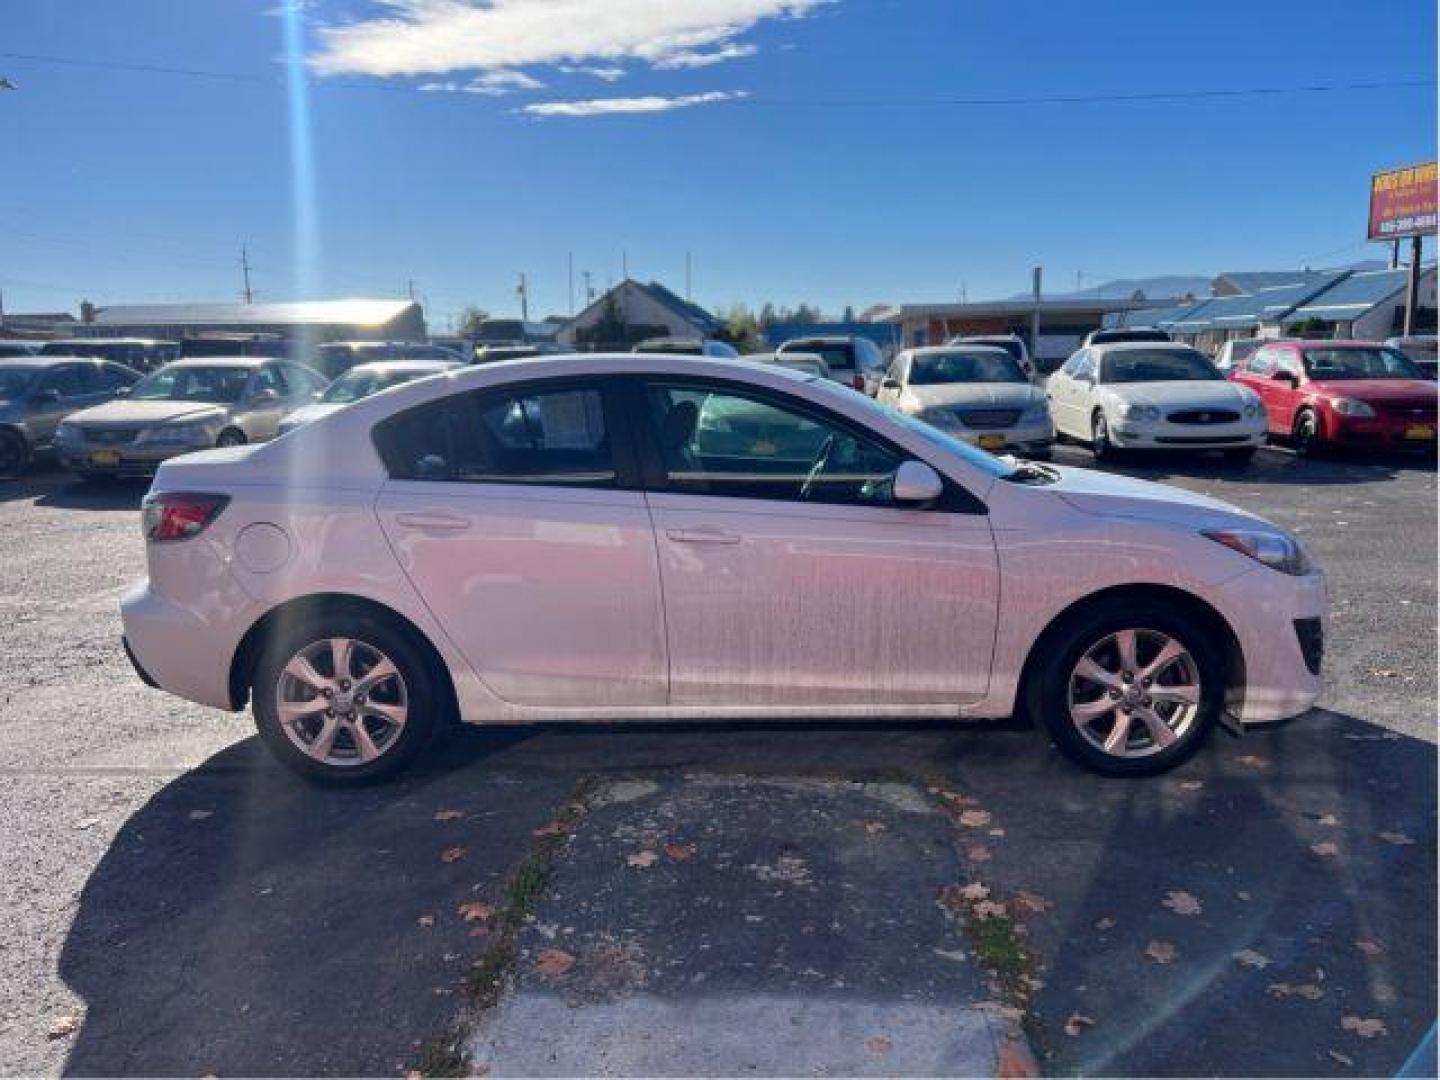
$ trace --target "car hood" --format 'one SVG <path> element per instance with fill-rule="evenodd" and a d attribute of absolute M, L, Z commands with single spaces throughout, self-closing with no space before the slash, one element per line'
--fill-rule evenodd
<path fill-rule="evenodd" d="M 1435 382 L 1421 379 L 1358 379 L 1354 380 L 1336 380 L 1314 381 L 1311 386 L 1329 397 L 1345 397 L 1371 404 L 1394 405 L 1435 405 L 1440 389 Z"/>
<path fill-rule="evenodd" d="M 1044 401 L 1043 391 L 1033 385 L 1016 383 L 950 383 L 906 388 L 906 395 L 918 408 L 925 409 L 941 407 L 991 408 L 1023 408 Z"/>
<path fill-rule="evenodd" d="M 1253 392 L 1235 383 L 1223 380 L 1194 380 L 1165 382 L 1105 384 L 1103 388 L 1104 392 L 1117 400 L 1162 408 L 1214 408 L 1239 409 L 1254 397 Z"/>
<path fill-rule="evenodd" d="M 344 408 L 346 403 L 313 402 L 297 409 L 286 416 L 282 421 L 280 426 L 286 431 L 313 421 Z"/>
<path fill-rule="evenodd" d="M 190 422 L 221 418 L 227 414 L 226 407 L 213 403 L 158 400 L 152 401 L 119 399 L 71 414 L 69 420 L 87 423 L 141 424 L 148 425 L 170 422 Z"/>
<path fill-rule="evenodd" d="M 1076 510 L 1092 515 L 1140 519 L 1205 528 L 1267 524 L 1264 519 L 1213 497 L 1172 486 L 1089 469 L 1061 466 L 1051 466 L 1060 479 L 1045 489 L 1061 498 Z"/>

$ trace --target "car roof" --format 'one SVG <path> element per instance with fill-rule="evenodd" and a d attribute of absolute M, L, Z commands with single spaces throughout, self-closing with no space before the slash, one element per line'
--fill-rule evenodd
<path fill-rule="evenodd" d="M 393 360 L 375 361 L 358 364 L 347 370 L 346 375 L 355 372 L 396 373 L 413 372 L 439 372 L 464 367 L 464 363 L 453 361 L 415 359 L 417 360 Z"/>
<path fill-rule="evenodd" d="M 1280 338 L 1265 343 L 1273 345 L 1288 345 L 1309 348 L 1331 348 L 1335 347 L 1368 348 L 1378 349 L 1386 347 L 1386 342 L 1354 339 L 1320 339 Z"/>
<path fill-rule="evenodd" d="M 76 346 L 118 344 L 147 345 L 174 345 L 179 343 L 168 339 L 143 338 L 135 337 L 73 337 L 69 338 L 58 338 L 36 343 L 37 345 L 54 344 L 72 345 Z"/>
<path fill-rule="evenodd" d="M 78 363 L 95 363 L 122 366 L 103 357 L 95 356 L 63 356 L 30 354 L 32 355 L 0 358 L 0 365 L 11 367 L 43 368 Z"/>
<path fill-rule="evenodd" d="M 1007 358 L 1011 358 L 1011 354 L 1006 350 L 998 346 L 986 344 L 982 342 L 971 342 L 967 341 L 949 345 L 915 347 L 904 351 L 914 356 L 950 353 L 960 351 L 977 351 L 995 354 Z"/>
<path fill-rule="evenodd" d="M 1121 341 L 1096 343 L 1090 347 L 1092 351 L 1104 353 L 1114 353 L 1165 350 L 1191 352 L 1199 352 L 1194 346 L 1183 342 L 1169 341 Z"/>
<path fill-rule="evenodd" d="M 290 363 L 282 358 L 263 356 L 238 356 L 236 357 L 188 357 L 173 361 L 156 370 L 166 370 L 174 368 L 217 367 L 257 367 L 266 363 L 283 362 Z"/>
<path fill-rule="evenodd" d="M 787 349 L 791 346 L 814 344 L 849 344 L 858 339 L 859 335 L 817 335 L 792 338 L 780 344 Z"/>
<path fill-rule="evenodd" d="M 1003 334 L 991 334 L 959 335 L 959 343 L 980 343 L 989 341 L 1012 340 L 1022 340 L 1018 334 L 1012 333 L 1007 333 Z"/>

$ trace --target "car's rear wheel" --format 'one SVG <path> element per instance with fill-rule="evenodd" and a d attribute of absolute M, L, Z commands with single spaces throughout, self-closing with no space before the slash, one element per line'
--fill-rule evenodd
<path fill-rule="evenodd" d="M 364 613 L 337 612 L 333 615 L 307 617 L 279 629 L 266 643 L 252 681 L 252 699 L 257 728 L 268 746 L 286 766 L 310 779 L 336 784 L 364 783 L 395 774 L 422 750 L 434 732 L 443 701 L 434 671 L 412 634 L 390 622 Z"/>
<path fill-rule="evenodd" d="M 13 479 L 23 473 L 29 462 L 29 449 L 24 438 L 13 431 L 0 431 L 0 479 Z"/>
<path fill-rule="evenodd" d="M 1095 771 L 1116 776 L 1150 775 L 1172 769 L 1194 753 L 1213 729 L 1224 706 L 1224 664 L 1209 629 L 1183 611 L 1135 602 L 1119 602 L 1094 609 L 1065 625 L 1048 645 L 1043 663 L 1026 694 L 1032 715 L 1044 724 L 1058 748 L 1070 758 Z"/>

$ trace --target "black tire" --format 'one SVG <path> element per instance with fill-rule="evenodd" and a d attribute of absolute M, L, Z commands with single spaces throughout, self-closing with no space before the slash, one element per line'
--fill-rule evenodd
<path fill-rule="evenodd" d="M 333 612 L 309 615 L 295 621 L 284 620 L 264 644 L 251 684 L 252 709 L 258 732 L 269 749 L 286 767 L 310 781 L 333 786 L 352 786 L 379 781 L 400 772 L 426 747 L 443 724 L 449 702 L 429 654 L 411 631 L 397 622 L 359 611 L 339 609 Z M 406 691 L 407 717 L 401 730 L 374 761 L 343 765 L 329 764 L 310 756 L 296 744 L 281 725 L 277 700 L 283 669 L 297 653 L 316 642 L 339 637 L 351 638 L 384 654 L 394 663 Z"/>
<path fill-rule="evenodd" d="M 1324 447 L 1317 415 L 1309 408 L 1298 411 L 1292 426 L 1291 437 L 1292 446 L 1297 456 L 1308 457 L 1320 456 Z"/>
<path fill-rule="evenodd" d="M 1249 465 L 1255 456 L 1256 448 L 1252 447 L 1222 451 L 1222 459 L 1226 464 L 1238 467 L 1244 467 Z"/>
<path fill-rule="evenodd" d="M 1092 419 L 1092 431 L 1091 446 L 1094 457 L 1097 462 L 1114 462 L 1120 457 L 1120 451 L 1115 448 L 1109 437 L 1108 423 L 1102 411 L 1097 410 Z"/>
<path fill-rule="evenodd" d="M 0 480 L 14 479 L 23 474 L 30 462 L 30 448 L 25 438 L 15 431 L 0 431 Z"/>
<path fill-rule="evenodd" d="M 1224 708 L 1226 665 L 1212 628 L 1173 603 L 1117 600 L 1083 609 L 1051 633 L 1039 646 L 1045 649 L 1022 690 L 1029 716 L 1045 728 L 1058 749 L 1074 762 L 1102 775 L 1127 777 L 1156 775 L 1175 768 L 1194 754 L 1214 730 Z M 1178 640 L 1194 659 L 1201 689 L 1195 716 L 1177 742 L 1139 757 L 1120 757 L 1088 742 L 1070 717 L 1071 675 L 1079 660 L 1107 636 L 1132 628 L 1157 632 Z"/>
<path fill-rule="evenodd" d="M 238 429 L 228 427 L 217 436 L 216 443 L 217 448 L 240 446 L 246 444 L 247 439 L 244 433 Z"/>

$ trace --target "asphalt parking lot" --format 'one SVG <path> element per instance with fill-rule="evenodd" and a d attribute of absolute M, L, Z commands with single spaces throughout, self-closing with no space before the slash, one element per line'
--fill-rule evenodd
<path fill-rule="evenodd" d="M 1433 1075 L 1436 936 L 1436 470 L 1417 460 L 1304 461 L 1272 448 L 1242 471 L 1203 459 L 1131 462 L 1124 471 L 1215 494 L 1297 531 L 1330 577 L 1332 608 L 1323 709 L 1290 724 L 1217 740 L 1177 774 L 1148 782 L 1103 781 L 1072 767 L 1021 725 L 817 724 L 534 729 L 457 735 L 396 784 L 355 792 L 314 791 L 282 773 L 255 742 L 248 719 L 194 707 L 142 687 L 119 650 L 117 599 L 144 566 L 135 513 L 142 488 L 89 489 L 51 471 L 0 487 L 0 654 L 7 658 L 0 708 L 0 1067 L 6 1074 L 387 1074 L 452 1065 L 454 1034 L 509 990 L 583 1010 L 644 1000 L 657 1022 L 685 1004 L 803 999 L 887 1009 L 836 1032 L 856 1043 L 848 1071 L 920 1071 L 898 1010 L 1020 1003 L 1043 1070 L 1136 1074 Z M 492 1030 L 471 1055 L 563 1069 L 584 1026 L 539 1056 Z M 609 1068 L 654 1060 L 630 1041 L 607 1047 Z M 1062 447 L 1060 463 L 1090 464 L 1086 452 Z M 628 784 L 633 800 L 596 799 Z M 705 815 L 707 792 L 730 793 Z"/>

